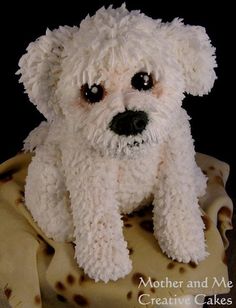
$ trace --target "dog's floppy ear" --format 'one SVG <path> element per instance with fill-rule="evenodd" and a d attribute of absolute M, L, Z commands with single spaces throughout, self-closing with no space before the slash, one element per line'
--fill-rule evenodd
<path fill-rule="evenodd" d="M 20 82 L 24 83 L 25 91 L 31 100 L 36 106 L 39 111 L 45 116 L 47 120 L 52 120 L 57 115 L 61 113 L 60 106 L 56 104 L 54 96 L 61 69 L 61 61 L 65 44 L 72 39 L 73 33 L 79 28 L 64 26 L 52 31 L 47 29 L 46 35 L 40 37 L 34 42 L 30 43 L 27 49 L 27 53 L 23 55 L 19 62 L 20 69 L 18 70 L 17 74 L 21 74 Z"/>
<path fill-rule="evenodd" d="M 216 76 L 214 69 L 217 65 L 215 59 L 215 48 L 212 46 L 204 27 L 198 26 L 184 25 L 181 19 L 174 19 L 171 23 L 163 24 L 164 30 L 167 36 L 171 40 L 174 45 L 173 48 L 176 53 L 177 59 L 183 66 L 185 81 L 185 91 L 193 95 L 200 95 L 207 94 L 211 89 L 213 87 Z"/>

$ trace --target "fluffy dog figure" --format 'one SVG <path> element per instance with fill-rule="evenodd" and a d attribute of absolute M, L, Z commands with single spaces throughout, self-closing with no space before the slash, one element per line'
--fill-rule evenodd
<path fill-rule="evenodd" d="M 27 206 L 35 219 L 46 235 L 57 241 L 74 241 L 76 261 L 92 279 L 106 281 L 115 280 L 128 274 L 132 268 L 127 247 L 122 231 L 122 214 L 130 213 L 148 201 L 153 200 L 154 233 L 162 250 L 167 256 L 180 262 L 199 262 L 207 256 L 203 231 L 204 227 L 197 199 L 205 192 L 205 177 L 195 163 L 195 153 L 187 114 L 181 107 L 185 92 L 195 95 L 207 94 L 212 87 L 216 78 L 214 70 L 215 65 L 214 50 L 203 27 L 184 25 L 179 18 L 170 23 L 163 23 L 159 20 L 154 20 L 137 11 L 128 12 L 124 5 L 117 9 L 103 7 L 92 17 L 87 17 L 78 28 L 65 26 L 53 31 L 47 30 L 46 34 L 29 45 L 27 52 L 19 61 L 21 80 L 30 99 L 47 120 L 31 133 L 25 144 L 26 151 L 35 148 L 35 154 L 29 168 L 25 190 Z"/>

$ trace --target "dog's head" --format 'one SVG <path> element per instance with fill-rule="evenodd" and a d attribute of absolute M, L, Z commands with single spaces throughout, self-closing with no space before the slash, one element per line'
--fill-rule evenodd
<path fill-rule="evenodd" d="M 207 94 L 213 86 L 216 76 L 214 70 L 216 65 L 213 48 L 203 27 L 184 25 L 179 18 L 170 23 L 163 23 L 159 20 L 154 20 L 137 11 L 128 12 L 124 5 L 117 9 L 110 7 L 106 9 L 102 8 L 92 17 L 88 17 L 81 23 L 80 27 L 62 27 L 53 31 L 47 30 L 46 35 L 41 37 L 29 46 L 26 53 L 19 62 L 21 79 L 31 100 L 50 122 L 58 118 L 64 117 L 73 133 L 79 134 L 88 145 L 104 154 L 121 157 L 134 157 L 154 145 L 164 141 L 180 108 L 185 92 L 195 95 Z"/>

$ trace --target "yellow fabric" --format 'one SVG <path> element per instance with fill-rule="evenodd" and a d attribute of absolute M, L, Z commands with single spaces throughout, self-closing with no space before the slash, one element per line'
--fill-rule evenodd
<path fill-rule="evenodd" d="M 205 235 L 209 253 L 209 257 L 198 265 L 178 263 L 167 258 L 161 251 L 152 233 L 151 207 L 129 216 L 124 216 L 124 235 L 127 241 L 133 265 L 133 270 L 128 276 L 115 282 L 103 283 L 96 283 L 85 275 L 74 260 L 74 248 L 72 243 L 56 243 L 46 237 L 32 219 L 24 204 L 24 184 L 28 165 L 31 159 L 30 154 L 20 154 L 0 165 L 0 287 L 9 301 L 11 307 L 24 308 L 44 307 L 42 308 L 62 307 L 129 308 L 142 307 L 137 300 L 138 296 L 143 293 L 160 298 L 202 293 L 208 295 L 223 293 L 230 291 L 222 285 L 213 287 L 215 276 L 220 282 L 223 277 L 227 283 L 228 277 L 225 255 L 225 249 L 228 244 L 225 233 L 231 226 L 232 203 L 224 188 L 229 172 L 228 165 L 214 158 L 201 154 L 197 154 L 197 161 L 202 170 L 209 176 L 207 193 L 200 201 L 201 207 L 205 213 L 203 218 L 206 227 Z M 141 276 L 146 282 L 149 277 L 153 280 L 161 281 L 166 279 L 178 281 L 183 281 L 183 286 L 178 288 L 151 288 L 150 286 L 138 288 Z M 203 281 L 207 278 L 207 287 L 194 288 L 187 285 L 188 281 Z"/>

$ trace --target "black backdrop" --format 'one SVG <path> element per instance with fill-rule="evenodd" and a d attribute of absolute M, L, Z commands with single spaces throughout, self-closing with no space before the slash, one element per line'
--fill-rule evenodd
<path fill-rule="evenodd" d="M 175 17 L 181 17 L 188 24 L 205 26 L 216 50 L 218 66 L 217 71 L 218 78 L 212 91 L 208 96 L 200 97 L 187 96 L 184 101 L 184 105 L 191 117 L 192 133 L 195 140 L 196 150 L 216 157 L 229 163 L 232 169 L 228 186 L 228 190 L 231 196 L 235 195 L 234 185 L 236 181 L 235 176 L 235 152 L 234 148 L 235 138 L 235 125 L 233 105 L 235 85 L 233 84 L 234 76 L 233 70 L 235 56 L 233 48 L 234 38 L 234 31 L 232 14 L 233 8 L 221 1 L 189 1 L 185 3 L 180 1 L 152 1 L 146 0 L 142 2 L 127 0 L 126 2 L 128 9 L 140 9 L 146 14 L 154 18 L 161 18 L 165 21 L 170 21 Z M 15 74 L 18 61 L 29 43 L 44 33 L 47 27 L 53 29 L 61 25 L 79 25 L 80 21 L 88 14 L 92 15 L 101 6 L 113 3 L 115 7 L 121 5 L 123 1 L 94 1 L 88 0 L 74 1 L 34 1 L 28 2 L 22 1 L 18 3 L 8 2 L 1 9 L 1 80 L 0 147 L 0 162 L 9 158 L 21 149 L 23 140 L 31 130 L 39 124 L 43 117 L 29 101 L 27 96 L 23 92 L 23 86 L 18 83 L 18 78 Z"/>

